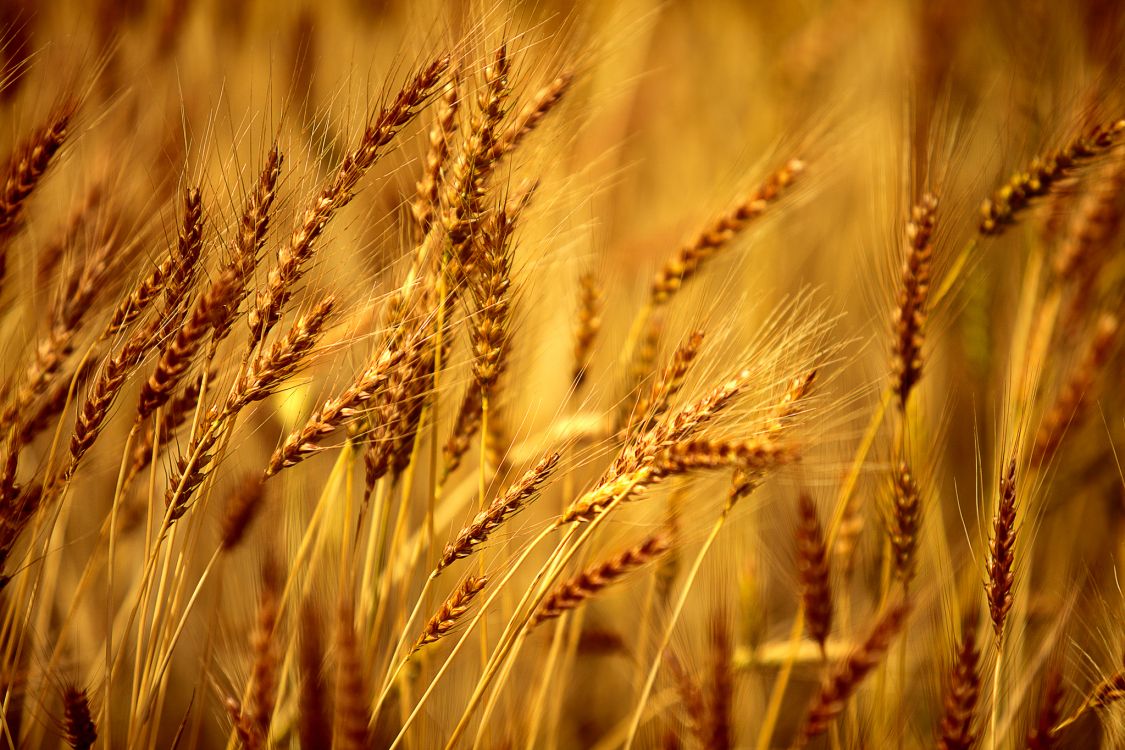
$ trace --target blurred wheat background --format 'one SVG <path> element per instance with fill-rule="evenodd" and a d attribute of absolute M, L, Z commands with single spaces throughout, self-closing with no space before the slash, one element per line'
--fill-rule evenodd
<path fill-rule="evenodd" d="M 1117 452 L 1125 442 L 1119 322 L 1125 300 L 1125 10 L 1115 2 L 567 2 L 4 0 L 0 12 L 0 418 L 0 745 L 11 748 L 435 748 L 1125 748 L 1125 482 Z"/>

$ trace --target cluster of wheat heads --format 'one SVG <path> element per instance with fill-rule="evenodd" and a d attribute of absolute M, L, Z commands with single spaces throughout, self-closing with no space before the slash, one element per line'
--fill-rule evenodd
<path fill-rule="evenodd" d="M 1125 744 L 1125 603 L 1116 569 L 1125 561 L 1125 484 L 1116 457 L 1125 433 L 1119 326 L 1125 294 L 1124 16 L 1111 4 L 881 3 L 841 0 L 817 8 L 729 3 L 316 3 L 102 2 L 1 5 L 0 282 L 0 747 L 245 748 L 490 747 L 799 747 L 1082 748 Z"/>

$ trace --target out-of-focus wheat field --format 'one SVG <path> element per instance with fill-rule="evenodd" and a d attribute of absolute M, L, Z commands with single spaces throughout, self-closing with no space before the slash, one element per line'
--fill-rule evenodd
<path fill-rule="evenodd" d="M 209 748 L 1084 748 L 1125 746 L 1125 479 L 1120 320 L 1125 300 L 1125 9 L 1114 2 L 767 2 L 286 0 L 4 0 L 0 8 L 0 446 L 0 747 Z"/>

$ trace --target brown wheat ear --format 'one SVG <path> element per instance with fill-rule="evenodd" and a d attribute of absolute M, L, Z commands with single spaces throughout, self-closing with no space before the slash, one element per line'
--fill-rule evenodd
<path fill-rule="evenodd" d="M 288 242 L 278 252 L 276 266 L 270 273 L 265 287 L 258 292 L 255 306 L 250 312 L 250 350 L 261 343 L 280 319 L 287 304 L 315 253 L 317 241 L 334 214 L 350 202 L 361 179 L 380 158 L 385 148 L 399 131 L 413 120 L 449 67 L 450 59 L 447 54 L 431 62 L 401 89 L 394 101 L 382 109 L 363 133 L 357 146 L 346 154 L 329 183 L 313 198 L 300 216 Z"/>
<path fill-rule="evenodd" d="M 443 210 L 441 222 L 450 243 L 447 253 L 446 274 L 451 294 L 459 289 L 463 281 L 472 276 L 474 261 L 472 257 L 473 241 L 485 213 L 485 184 L 497 164 L 495 146 L 509 93 L 508 79 L 511 63 L 505 44 L 501 44 L 486 65 L 484 72 L 485 84 L 477 98 L 477 110 L 474 114 L 464 143 L 451 164 L 442 198 Z"/>
<path fill-rule="evenodd" d="M 704 262 L 731 242 L 735 235 L 741 232 L 762 215 L 770 204 L 776 201 L 804 169 L 804 163 L 794 159 L 772 174 L 744 200 L 703 229 L 696 237 L 681 247 L 656 275 L 652 285 L 650 298 L 652 306 L 666 304 L 685 282 L 697 273 Z"/>
<path fill-rule="evenodd" d="M 449 156 L 450 144 L 457 130 L 457 114 L 462 98 L 460 74 L 454 69 L 437 105 L 434 120 L 429 132 L 429 144 L 423 176 L 416 186 L 416 195 L 411 205 L 411 211 L 417 227 L 417 238 L 420 242 L 431 229 L 439 203 L 443 169 Z"/>
<path fill-rule="evenodd" d="M 894 316 L 894 342 L 892 352 L 893 387 L 901 409 L 905 409 L 909 396 L 921 376 L 923 364 L 924 327 L 926 318 L 931 274 L 932 242 L 936 219 L 937 199 L 927 193 L 913 210 L 911 219 L 907 226 L 907 244 Z"/>
<path fill-rule="evenodd" d="M 260 511 L 264 500 L 265 488 L 259 475 L 254 474 L 246 476 L 228 497 L 227 503 L 221 529 L 221 548 L 228 552 L 239 546 L 253 520 Z"/>
<path fill-rule="evenodd" d="M 471 523 L 460 531 L 455 540 L 446 545 L 435 571 L 440 571 L 459 559 L 467 557 L 487 539 L 504 522 L 524 508 L 537 496 L 560 460 L 560 454 L 556 452 L 544 457 L 484 510 L 477 514 Z"/>
<path fill-rule="evenodd" d="M 215 280 L 208 291 L 200 296 L 193 308 L 191 314 L 162 352 L 153 373 L 141 389 L 137 420 L 142 421 L 158 408 L 165 404 L 191 364 L 195 361 L 195 356 L 216 320 L 223 316 L 235 290 L 235 278 L 229 269 Z"/>
<path fill-rule="evenodd" d="M 150 284 L 162 288 L 164 304 L 163 319 L 155 339 L 162 341 L 179 328 L 185 313 L 184 307 L 200 271 L 204 228 L 202 194 L 198 187 L 185 188 L 182 198 L 184 211 L 176 245 L 170 256 L 170 262 L 166 268 L 162 265 L 160 275 L 155 268 L 152 276 L 144 278 L 134 294 L 141 295 L 135 299 L 131 297 L 122 313 L 126 320 L 138 314 L 152 299 L 146 295 L 152 291 Z"/>
<path fill-rule="evenodd" d="M 329 690 L 324 673 L 324 642 L 321 623 L 316 609 L 307 602 L 301 607 L 300 620 L 300 640 L 298 656 L 299 670 L 298 721 L 298 733 L 301 748 L 332 747 L 332 721 L 328 702 Z"/>
<path fill-rule="evenodd" d="M 5 275 L 8 240 L 17 231 L 28 199 L 38 185 L 67 138 L 71 121 L 77 109 L 77 101 L 67 100 L 50 114 L 45 122 L 21 145 L 11 155 L 0 194 L 0 283 Z"/>
<path fill-rule="evenodd" d="M 733 664 L 733 647 L 731 631 L 725 612 L 721 609 L 712 614 L 710 632 L 711 671 L 708 686 L 707 738 L 706 747 L 710 750 L 728 750 L 734 746 L 734 733 L 733 717 L 735 678 Z"/>
<path fill-rule="evenodd" d="M 921 497 L 917 483 L 909 466 L 904 462 L 900 462 L 895 470 L 893 480 L 893 492 L 890 511 L 887 515 L 887 529 L 893 557 L 892 562 L 895 575 L 906 587 L 913 581 L 916 570 L 916 554 L 922 522 L 922 506 Z"/>
<path fill-rule="evenodd" d="M 940 750 L 969 750 L 975 745 L 977 737 L 973 732 L 973 725 L 981 687 L 979 672 L 979 653 L 976 647 L 975 636 L 971 626 L 966 625 L 957 653 L 944 702 L 945 706 L 939 729 L 938 746 Z"/>
<path fill-rule="evenodd" d="M 542 602 L 529 622 L 528 629 L 532 628 L 545 621 L 559 617 L 565 612 L 576 608 L 631 572 L 657 559 L 670 549 L 672 537 L 665 531 L 661 531 L 632 546 L 603 562 L 592 565 L 570 579 L 559 584 Z"/>
<path fill-rule="evenodd" d="M 75 750 L 90 750 L 94 745 L 98 735 L 95 723 L 93 719 L 87 691 L 72 685 L 67 685 L 63 691 L 63 699 L 65 734 L 65 739 L 68 745 Z"/>
<path fill-rule="evenodd" d="M 1080 166 L 1110 151 L 1121 139 L 1125 131 L 1125 119 L 1096 126 L 1087 134 L 1075 138 L 1059 150 L 1033 160 L 1026 171 L 1014 174 L 1007 183 L 982 203 L 979 230 L 982 235 L 998 236 L 1017 220 L 1021 212 L 1029 206 L 1032 200 L 1047 195 L 1053 186 L 1071 174 Z"/>
<path fill-rule="evenodd" d="M 403 361 L 409 348 L 420 345 L 418 337 L 421 333 L 416 332 L 409 341 L 393 342 L 374 356 L 366 368 L 353 383 L 339 395 L 329 399 L 306 421 L 305 425 L 290 434 L 279 448 L 273 453 L 265 471 L 266 478 L 302 461 L 318 451 L 320 442 L 339 428 L 357 419 L 362 408 L 379 392 L 385 388 L 392 373 Z"/>
<path fill-rule="evenodd" d="M 1109 361 L 1119 330 L 1119 319 L 1111 313 L 1103 313 L 1098 319 L 1084 355 L 1078 365 L 1067 377 L 1036 433 L 1032 451 L 1032 464 L 1039 467 L 1049 462 L 1055 454 L 1068 430 L 1077 429 L 1085 419 L 1086 405 L 1093 393 L 1098 377 Z"/>
<path fill-rule="evenodd" d="M 702 688 L 698 680 L 689 673 L 677 657 L 670 652 L 666 659 L 666 663 L 675 683 L 677 694 L 690 732 L 701 747 L 706 747 L 709 740 L 707 707 Z"/>
<path fill-rule="evenodd" d="M 833 606 L 830 579 L 830 558 L 827 547 L 827 543 L 814 500 L 808 493 L 801 493 L 798 497 L 798 521 L 796 536 L 798 578 L 801 588 L 802 600 L 806 618 L 806 628 L 811 639 L 820 645 L 823 652 L 831 627 L 833 612 Z"/>
<path fill-rule="evenodd" d="M 535 130 L 565 95 L 574 81 L 574 73 L 565 71 L 537 91 L 528 103 L 521 109 L 512 122 L 496 140 L 496 159 L 512 151 L 534 130 Z"/>
<path fill-rule="evenodd" d="M 271 219 L 271 209 L 276 197 L 283 158 L 275 143 L 268 153 L 258 180 L 248 198 L 240 219 L 234 252 L 224 266 L 232 272 L 234 279 L 234 291 L 224 314 L 215 321 L 213 336 L 214 343 L 224 340 L 229 333 L 239 307 L 248 294 L 248 285 L 252 280 L 265 242 Z"/>
<path fill-rule="evenodd" d="M 489 579 L 484 576 L 468 576 L 443 603 L 427 623 L 412 648 L 411 653 L 416 652 L 424 646 L 439 640 L 453 630 L 459 621 L 467 612 L 473 601 L 486 585 Z"/>
<path fill-rule="evenodd" d="M 829 677 L 819 690 L 810 707 L 804 723 L 792 745 L 794 749 L 806 747 L 811 740 L 824 733 L 843 710 L 848 700 L 856 693 L 865 677 L 882 661 L 894 638 L 901 631 L 909 612 L 909 607 L 904 601 L 889 606 L 875 624 L 865 641 L 834 667 Z"/>
<path fill-rule="evenodd" d="M 1034 724 L 1029 730 L 1027 737 L 1027 750 L 1052 750 L 1056 746 L 1054 729 L 1061 716 L 1062 700 L 1064 696 L 1064 690 L 1061 670 L 1056 665 L 1049 669 L 1043 684 L 1039 707 Z"/>
<path fill-rule="evenodd" d="M 279 671 L 282 656 L 281 645 L 276 630 L 280 613 L 281 573 L 276 564 L 267 559 L 262 568 L 262 591 L 260 596 L 256 624 L 251 637 L 251 648 L 253 656 L 249 695 L 249 708 L 242 718 L 243 728 L 249 740 L 248 745 L 251 750 L 266 747 L 278 688 Z"/>
<path fill-rule="evenodd" d="M 1002 639 L 1005 621 L 1013 602 L 1014 569 L 1014 547 L 1016 535 L 1016 460 L 1012 457 L 999 484 L 999 501 L 994 519 L 988 566 L 988 580 L 986 584 L 986 592 L 992 621 L 997 639 Z"/>
<path fill-rule="evenodd" d="M 576 391 L 584 383 L 592 355 L 594 342 L 601 328 L 604 302 L 604 288 L 594 273 L 583 273 L 579 279 L 579 306 L 574 338 L 574 362 L 572 378 L 572 386 Z"/>
<path fill-rule="evenodd" d="M 340 608 L 337 618 L 336 641 L 336 675 L 334 687 L 333 724 L 334 747 L 340 750 L 367 750 L 371 747 L 370 738 L 370 718 L 368 688 L 360 647 L 355 629 L 353 608 L 345 603 Z"/>

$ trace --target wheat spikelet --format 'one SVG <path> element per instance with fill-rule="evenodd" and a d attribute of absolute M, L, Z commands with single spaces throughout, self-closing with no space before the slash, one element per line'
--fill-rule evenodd
<path fill-rule="evenodd" d="M 68 745 L 75 750 L 90 750 L 95 744 L 97 737 L 97 728 L 93 719 L 87 691 L 72 685 L 68 685 L 64 688 L 63 695 L 64 718 L 65 732 L 64 736 Z"/>
<path fill-rule="evenodd" d="M 298 734 L 302 748 L 332 747 L 332 720 L 327 698 L 329 690 L 324 677 L 324 648 L 321 624 L 314 608 L 307 604 L 301 607 L 300 620 L 300 640 L 298 656 L 299 669 L 298 722 Z"/>
<path fill-rule="evenodd" d="M 240 378 L 224 407 L 228 414 L 236 413 L 249 404 L 264 399 L 300 370 L 325 332 L 337 303 L 333 295 L 325 295 L 315 304 L 310 311 L 299 318 L 285 335 L 273 343 L 269 349 L 256 357 Z"/>
<path fill-rule="evenodd" d="M 261 343 L 276 324 L 316 250 L 316 242 L 333 216 L 351 201 L 359 181 L 378 160 L 397 132 L 411 122 L 449 67 L 450 57 L 442 56 L 431 62 L 400 90 L 395 100 L 385 107 L 366 128 L 357 146 L 346 154 L 329 183 L 315 197 L 301 215 L 288 243 L 279 250 L 275 268 L 270 272 L 266 287 L 258 292 L 255 306 L 250 312 L 250 349 Z"/>
<path fill-rule="evenodd" d="M 386 386 L 390 375 L 401 363 L 412 342 L 403 342 L 402 344 L 385 349 L 372 359 L 368 366 L 350 386 L 338 396 L 328 400 L 308 419 L 304 426 L 290 434 L 283 443 L 272 455 L 265 472 L 265 478 L 275 475 L 283 469 L 297 464 L 317 451 L 319 442 L 345 424 L 357 418 L 360 409 L 378 392 Z M 418 334 L 414 334 L 416 344 Z"/>
<path fill-rule="evenodd" d="M 493 54 L 484 71 L 485 85 L 478 96 L 477 111 L 473 116 L 470 130 L 449 171 L 442 200 L 444 207 L 441 222 L 449 241 L 446 259 L 446 273 L 451 291 L 457 289 L 463 281 L 473 275 L 472 241 L 484 216 L 485 185 L 496 164 L 495 145 L 509 92 L 508 79 L 511 64 L 506 44 L 502 44 Z"/>
<path fill-rule="evenodd" d="M 938 747 L 942 750 L 968 750 L 976 745 L 977 736 L 972 732 L 978 698 L 980 694 L 979 655 L 971 627 L 966 627 L 956 657 L 944 701 L 945 709 L 939 728 Z"/>
<path fill-rule="evenodd" d="M 199 401 L 204 380 L 203 375 L 193 380 L 170 400 L 159 421 L 159 426 L 155 427 L 151 424 L 146 424 L 144 432 L 132 450 L 132 457 L 126 473 L 125 483 L 129 484 L 139 473 L 149 466 L 155 453 L 175 439 L 178 431 L 194 414 Z"/>
<path fill-rule="evenodd" d="M 536 129 L 564 96 L 574 81 L 574 74 L 566 70 L 538 90 L 527 104 L 522 108 L 504 131 L 498 136 L 494 147 L 496 160 L 516 149 L 523 139 Z"/>
<path fill-rule="evenodd" d="M 1061 705 L 1064 694 L 1061 670 L 1052 667 L 1048 672 L 1043 684 L 1039 708 L 1036 714 L 1035 722 L 1028 732 L 1026 744 L 1027 750 L 1052 750 L 1056 745 L 1054 728 L 1058 723 L 1061 716 Z"/>
<path fill-rule="evenodd" d="M 224 314 L 216 320 L 213 333 L 214 342 L 222 341 L 229 333 L 239 306 L 248 293 L 247 286 L 253 277 L 270 224 L 271 209 L 277 194 L 277 186 L 283 159 L 275 143 L 268 153 L 262 170 L 255 186 L 248 198 L 240 218 L 234 253 L 224 266 L 233 273 L 234 292 Z"/>
<path fill-rule="evenodd" d="M 652 284 L 650 298 L 653 305 L 665 305 L 685 282 L 697 273 L 703 262 L 725 247 L 738 234 L 763 214 L 768 206 L 779 198 L 782 193 L 804 169 L 804 164 L 798 160 L 791 160 L 768 177 L 751 195 L 703 229 L 696 237 L 680 248 L 674 256 L 657 273 Z"/>
<path fill-rule="evenodd" d="M 670 549 L 671 539 L 667 531 L 662 531 L 600 563 L 592 565 L 573 577 L 557 585 L 554 589 L 542 602 L 529 622 L 528 628 L 532 628 L 545 621 L 559 617 L 565 612 L 574 609 L 600 593 L 608 586 L 618 581 L 633 571 L 657 559 Z"/>
<path fill-rule="evenodd" d="M 435 113 L 434 121 L 429 131 L 429 146 L 426 156 L 423 176 L 416 186 L 416 194 L 411 206 L 411 212 L 417 226 L 417 238 L 420 242 L 431 230 L 434 220 L 435 212 L 440 208 L 439 204 L 443 172 L 450 150 L 450 144 L 457 130 L 457 115 L 462 99 L 460 75 L 455 70 L 446 84 Z"/>
<path fill-rule="evenodd" d="M 798 523 L 796 531 L 797 569 L 806 621 L 806 628 L 811 639 L 819 644 L 823 651 L 831 628 L 833 612 L 833 604 L 830 577 L 830 557 L 828 553 L 827 543 L 813 498 L 805 492 L 798 495 Z"/>
<path fill-rule="evenodd" d="M 918 486 L 910 468 L 904 461 L 900 461 L 894 473 L 892 484 L 893 492 L 890 511 L 886 515 L 887 532 L 891 546 L 893 567 L 895 575 L 904 585 L 909 585 L 916 573 L 916 552 L 918 544 L 922 519 L 922 503 Z"/>
<path fill-rule="evenodd" d="M 1066 237 L 1055 254 L 1053 261 L 1053 269 L 1060 279 L 1071 282 L 1080 276 L 1089 276 L 1099 267 L 1113 240 L 1118 234 L 1122 218 L 1125 213 L 1125 154 L 1117 153 L 1098 176 L 1079 209 L 1072 217 Z"/>
<path fill-rule="evenodd" d="M 159 281 L 152 285 L 162 287 L 164 304 L 163 311 L 164 319 L 156 336 L 157 340 L 163 340 L 179 328 L 185 314 L 184 307 L 200 270 L 200 260 L 203 249 L 203 215 L 202 194 L 198 187 L 188 187 L 183 192 L 183 216 L 176 245 L 165 273 L 162 267 Z M 123 314 L 125 320 L 119 325 L 126 325 L 131 316 L 135 317 L 151 300 L 140 297 L 128 300 L 129 306 Z M 149 293 L 152 289 L 145 284 L 153 282 L 154 276 L 142 280 L 136 291 L 141 294 Z M 114 324 L 118 320 L 115 313 Z"/>
<path fill-rule="evenodd" d="M 221 548 L 226 551 L 234 550 L 242 541 L 250 524 L 258 513 L 264 500 L 265 489 L 259 476 L 255 474 L 244 477 L 238 486 L 228 497 L 221 527 Z"/>
<path fill-rule="evenodd" d="M 700 746 L 706 747 L 709 740 L 708 725 L 708 712 L 702 688 L 699 683 L 684 667 L 678 658 L 673 654 L 669 654 L 667 660 L 668 668 L 672 675 L 680 704 L 690 732 Z"/>
<path fill-rule="evenodd" d="M 63 480 L 73 475 L 82 459 L 100 435 L 109 411 L 130 373 L 138 367 L 145 353 L 151 345 L 157 332 L 158 321 L 136 331 L 127 339 L 118 352 L 108 354 L 103 362 L 100 373 L 88 391 L 79 411 L 69 445 L 70 462 L 62 476 Z"/>
<path fill-rule="evenodd" d="M 574 336 L 574 344 L 572 386 L 577 391 L 584 383 L 592 355 L 594 342 L 601 328 L 604 303 L 604 291 L 602 285 L 593 273 L 584 273 L 579 278 L 579 307 Z"/>
<path fill-rule="evenodd" d="M 988 577 L 986 591 L 992 621 L 997 639 L 1002 639 L 1006 619 L 1013 602 L 1012 590 L 1014 583 L 1014 549 L 1016 530 L 1016 460 L 1012 457 L 999 483 L 999 498 L 997 510 L 993 520 L 993 530 L 989 548 Z"/>
<path fill-rule="evenodd" d="M 1100 373 L 1106 366 L 1116 340 L 1119 326 L 1118 318 L 1110 313 L 1103 313 L 1098 319 L 1093 333 L 1088 342 L 1086 351 L 1081 361 L 1064 382 L 1036 433 L 1032 449 L 1031 461 L 1034 466 L 1041 466 L 1049 462 L 1057 451 L 1068 429 L 1076 429 L 1084 419 L 1086 405 Z"/>
<path fill-rule="evenodd" d="M 280 613 L 280 573 L 275 564 L 268 561 L 262 567 L 262 589 L 258 606 L 256 623 L 251 636 L 252 668 L 249 680 L 249 706 L 240 719 L 239 723 L 245 736 L 244 745 L 250 750 L 265 747 L 273 717 L 273 710 L 277 695 L 281 651 L 275 631 Z"/>
<path fill-rule="evenodd" d="M 336 662 L 336 674 L 334 686 L 333 737 L 335 742 L 333 746 L 342 750 L 365 750 L 370 747 L 370 714 L 368 708 L 367 683 L 355 627 L 351 605 L 343 604 L 338 614 L 335 644 Z"/>
<path fill-rule="evenodd" d="M 813 739 L 824 733 L 843 710 L 846 703 L 856 692 L 864 679 L 882 660 L 894 638 L 902 628 L 909 613 L 908 606 L 902 601 L 887 606 L 862 644 L 857 647 L 834 668 L 812 702 L 802 727 L 792 745 L 793 748 L 803 748 Z"/>
<path fill-rule="evenodd" d="M 477 514 L 469 525 L 461 529 L 456 538 L 446 546 L 435 570 L 440 571 L 457 560 L 467 557 L 507 520 L 523 509 L 539 494 L 560 460 L 560 454 L 556 452 L 544 457 L 501 495 L 495 498 L 486 509 Z"/>
<path fill-rule="evenodd" d="M 893 320 L 895 336 L 892 351 L 892 364 L 893 386 L 901 409 L 905 409 L 910 394 L 920 378 L 923 364 L 922 350 L 931 272 L 932 242 L 936 219 L 937 199 L 927 193 L 912 211 L 911 221 L 907 224 L 907 244 Z"/>
<path fill-rule="evenodd" d="M 427 623 L 411 649 L 412 654 L 424 646 L 436 641 L 448 634 L 468 611 L 473 601 L 488 583 L 487 576 L 468 576 L 443 603 Z"/>
<path fill-rule="evenodd" d="M 77 101 L 67 99 L 49 115 L 46 121 L 22 144 L 11 154 L 3 180 L 3 187 L 0 191 L 0 283 L 5 275 L 8 246 L 11 238 L 19 227 L 28 199 L 40 182 L 69 135 L 70 123 L 77 109 Z"/>
<path fill-rule="evenodd" d="M 193 361 L 207 334 L 217 320 L 221 320 L 225 315 L 235 289 L 235 276 L 230 271 L 226 271 L 215 280 L 207 292 L 200 295 L 189 317 L 161 353 L 153 373 L 143 386 L 140 395 L 137 420 L 143 421 L 154 411 L 165 404 Z"/>
<path fill-rule="evenodd" d="M 1059 150 L 1033 160 L 1026 171 L 1015 173 L 1004 186 L 997 190 L 990 199 L 986 199 L 981 206 L 980 234 L 988 236 L 999 236 L 1018 219 L 1020 213 L 1029 206 L 1032 200 L 1047 195 L 1055 184 L 1069 175 L 1080 166 L 1110 151 L 1120 140 L 1125 130 L 1125 120 L 1117 120 L 1109 123 L 1098 125 L 1091 129 L 1088 134 L 1076 137 Z"/>
<path fill-rule="evenodd" d="M 716 750 L 728 750 L 734 746 L 733 725 L 734 692 L 733 653 L 732 635 L 725 616 L 721 611 L 712 615 L 710 629 L 711 663 L 710 678 L 708 682 L 709 696 L 707 718 L 706 747 Z"/>

